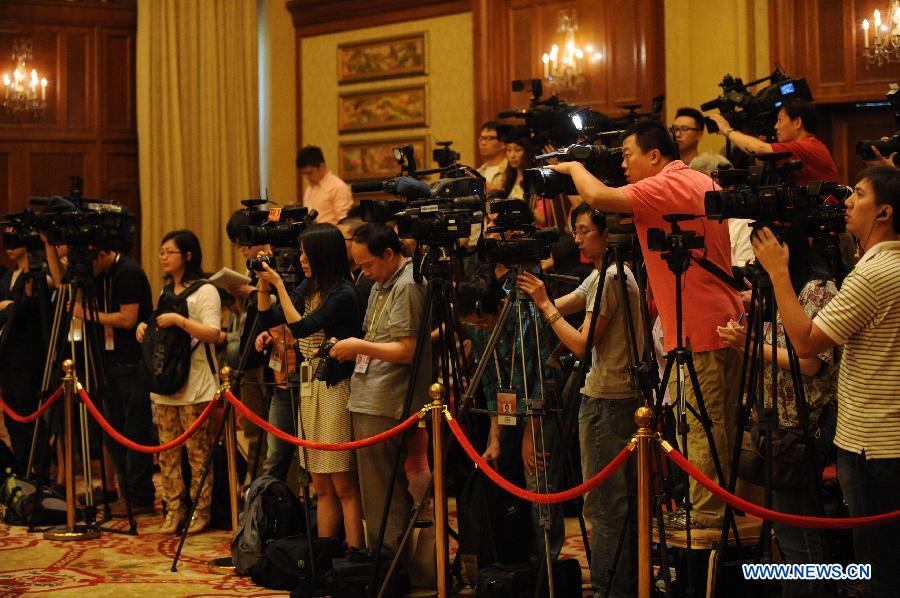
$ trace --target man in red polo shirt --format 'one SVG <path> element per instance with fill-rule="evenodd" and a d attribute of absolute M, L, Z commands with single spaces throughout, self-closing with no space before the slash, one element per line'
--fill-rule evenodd
<path fill-rule="evenodd" d="M 665 351 L 672 351 L 676 345 L 675 278 L 659 252 L 648 250 L 647 233 L 649 228 L 672 229 L 662 217 L 667 214 L 692 214 L 699 217 L 681 223 L 682 230 L 694 231 L 705 237 L 705 249 L 692 252 L 698 257 L 704 256 L 726 272 L 730 269 L 730 240 L 727 222 L 708 220 L 705 215 L 704 198 L 706 192 L 717 188 L 710 177 L 685 165 L 677 156 L 677 147 L 665 127 L 658 122 L 642 121 L 630 126 L 622 136 L 623 166 L 629 184 L 619 188 L 608 187 L 593 176 L 579 162 L 565 162 L 549 167 L 559 172 L 571 175 L 582 199 L 592 206 L 603 211 L 633 213 L 639 240 L 646 263 L 649 281 L 663 325 Z M 685 346 L 691 349 L 706 409 L 713 424 L 712 433 L 723 469 L 727 480 L 736 432 L 736 402 L 740 372 L 740 358 L 718 338 L 716 327 L 738 317 L 743 310 L 739 294 L 701 266 L 692 265 L 683 277 L 683 333 Z M 725 504 L 691 479 L 692 525 L 699 527 L 721 526 Z M 710 478 L 717 479 L 708 443 L 702 426 L 689 412 L 688 457 Z M 696 398 L 685 371 L 687 402 L 696 407 Z M 684 517 L 682 512 L 670 522 L 675 527 L 684 526 Z M 671 396 L 675 397 L 675 378 L 677 371 L 673 370 L 669 386 Z"/>
<path fill-rule="evenodd" d="M 838 182 L 838 174 L 836 166 L 827 147 L 815 135 L 817 128 L 817 117 L 812 103 L 801 100 L 787 100 L 778 112 L 775 128 L 777 143 L 768 143 L 748 134 L 734 130 L 725 118 L 719 114 L 710 114 L 709 118 L 716 122 L 719 128 L 718 133 L 744 152 L 755 155 L 788 152 L 792 154 L 791 159 L 803 162 L 803 168 L 794 173 L 795 182 L 803 187 L 812 181 Z"/>

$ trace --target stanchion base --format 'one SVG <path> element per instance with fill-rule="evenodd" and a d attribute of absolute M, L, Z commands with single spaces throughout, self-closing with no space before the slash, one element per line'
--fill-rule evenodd
<path fill-rule="evenodd" d="M 232 556 L 227 556 L 214 559 L 208 562 L 208 569 L 209 573 L 220 575 L 230 575 L 235 573 L 235 567 L 233 563 Z"/>
<path fill-rule="evenodd" d="M 75 526 L 74 530 L 62 529 L 56 529 L 44 532 L 43 537 L 48 540 L 65 541 L 76 541 L 98 539 L 101 535 L 101 530 L 94 527 L 82 526 Z"/>

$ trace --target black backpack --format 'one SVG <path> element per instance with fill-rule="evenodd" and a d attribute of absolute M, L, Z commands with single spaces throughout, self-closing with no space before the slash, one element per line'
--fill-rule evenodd
<path fill-rule="evenodd" d="M 292 590 L 301 584 L 297 592 L 301 595 L 312 596 L 315 587 L 325 585 L 325 576 L 332 568 L 332 560 L 343 555 L 344 551 L 341 539 L 334 537 L 312 538 L 317 579 L 313 580 L 310 553 L 310 539 L 305 535 L 297 535 L 271 541 L 266 545 L 263 556 L 251 569 L 251 578 L 256 585 L 277 590 Z"/>
<path fill-rule="evenodd" d="M 165 288 L 159 299 L 157 307 L 151 315 L 142 344 L 142 370 L 148 388 L 151 392 L 165 395 L 177 393 L 186 383 L 189 375 L 192 351 L 200 344 L 204 344 L 207 359 L 214 376 L 216 372 L 209 345 L 200 342 L 192 343 L 192 337 L 179 327 L 158 328 L 155 317 L 164 313 L 176 313 L 185 317 L 189 316 L 187 298 L 201 287 L 211 283 L 202 279 L 194 282 L 180 293 L 175 293 L 170 285 Z"/>
<path fill-rule="evenodd" d="M 272 476 L 262 475 L 253 482 L 247 492 L 244 509 L 241 514 L 239 524 L 232 541 L 232 558 L 236 574 L 245 576 L 250 575 L 254 565 L 262 558 L 264 549 L 270 541 L 306 533 L 302 507 L 298 499 L 284 482 Z"/>

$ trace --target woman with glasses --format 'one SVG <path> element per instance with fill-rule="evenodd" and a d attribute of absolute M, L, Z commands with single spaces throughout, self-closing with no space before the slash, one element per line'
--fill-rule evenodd
<path fill-rule="evenodd" d="M 221 322 L 221 304 L 218 292 L 212 284 L 203 284 L 186 298 L 188 317 L 175 313 L 163 313 L 155 316 L 158 328 L 179 327 L 192 337 L 192 350 L 189 374 L 185 385 L 175 393 L 166 395 L 150 393 L 160 442 L 165 444 L 180 435 L 193 424 L 215 394 L 218 387 L 214 345 L 219 341 Z M 176 230 L 166 234 L 163 238 L 159 254 L 166 290 L 178 294 L 205 277 L 202 267 L 202 253 L 199 240 L 190 230 Z M 181 449 L 174 449 L 160 453 L 159 460 L 167 511 L 164 523 L 160 531 L 164 533 L 177 533 L 186 518 L 185 489 L 181 466 Z M 185 443 L 191 471 L 190 497 L 194 498 L 201 476 L 201 470 L 211 450 L 214 439 L 211 420 L 207 419 Z M 212 479 L 212 470 L 204 485 L 187 533 L 198 533 L 205 530 L 210 522 Z M 136 330 L 137 341 L 143 342 L 148 323 L 140 323 Z"/>
<path fill-rule="evenodd" d="M 302 385 L 299 390 L 282 391 L 288 396 L 273 396 L 272 406 L 288 406 L 299 396 L 299 412 L 297 431 L 300 437 L 317 442 L 338 443 L 352 441 L 351 417 L 347 407 L 354 364 L 320 356 L 319 348 L 324 341 L 361 336 L 362 313 L 357 292 L 351 282 L 345 242 L 340 229 L 330 224 L 314 224 L 300 235 L 301 254 L 300 263 L 305 278 L 294 290 L 288 289 L 280 275 L 266 264 L 259 276 L 259 313 L 266 328 L 286 323 L 309 369 L 310 385 Z M 300 449 L 300 465 L 311 473 L 317 496 L 317 524 L 320 537 L 338 536 L 342 519 L 348 546 L 360 548 L 364 546 L 361 496 L 355 472 L 355 457 L 353 453 Z M 270 288 L 277 292 L 279 304 L 272 306 Z"/>

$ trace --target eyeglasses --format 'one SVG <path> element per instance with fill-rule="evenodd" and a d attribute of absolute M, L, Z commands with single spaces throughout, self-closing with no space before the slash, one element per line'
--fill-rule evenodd
<path fill-rule="evenodd" d="M 577 237 L 581 236 L 582 237 L 586 236 L 588 233 L 593 232 L 599 230 L 595 228 L 589 229 L 585 228 L 581 229 L 576 228 L 574 232 L 574 236 Z"/>
<path fill-rule="evenodd" d="M 170 256 L 174 254 L 181 254 L 182 252 L 183 251 L 175 250 L 160 250 L 159 255 L 160 258 L 166 257 Z"/>
<path fill-rule="evenodd" d="M 697 128 L 686 126 L 674 126 L 674 125 L 670 127 L 670 131 L 674 134 L 682 133 L 682 134 L 690 131 L 699 132 L 703 130 L 702 128 Z"/>
<path fill-rule="evenodd" d="M 477 139 L 481 142 L 487 142 L 494 141 L 499 139 L 498 136 L 481 136 Z"/>

